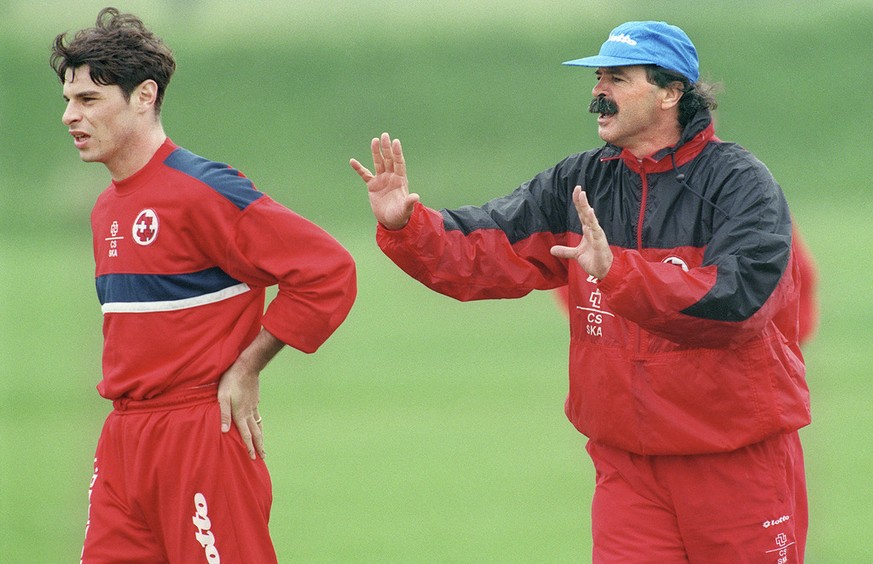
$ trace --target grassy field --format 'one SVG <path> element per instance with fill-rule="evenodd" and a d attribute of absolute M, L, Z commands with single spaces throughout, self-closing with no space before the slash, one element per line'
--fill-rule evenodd
<path fill-rule="evenodd" d="M 369 139 L 386 129 L 403 140 L 414 189 L 434 208 L 481 202 L 507 191 L 567 155 L 599 144 L 592 119 L 584 111 L 593 81 L 588 71 L 562 67 L 559 62 L 594 53 L 610 28 L 629 19 L 665 19 L 686 28 L 700 50 L 704 78 L 724 82 L 717 127 L 720 138 L 740 142 L 766 162 L 784 188 L 820 270 L 821 327 L 806 349 L 815 423 L 804 430 L 811 508 L 808 562 L 867 562 L 873 560 L 869 536 L 873 525 L 871 368 L 873 235 L 868 227 L 873 166 L 868 155 L 873 74 L 860 63 L 873 59 L 873 8 L 861 1 L 807 3 L 745 2 L 702 8 L 700 2 L 475 2 L 410 1 L 394 6 L 361 0 L 346 2 L 118 2 L 119 7 L 141 14 L 174 48 L 179 66 L 163 109 L 164 125 L 174 141 L 208 157 L 233 163 L 275 198 L 324 226 L 351 250 L 359 266 L 359 298 L 347 322 L 316 356 L 285 350 L 264 373 L 262 410 L 275 495 L 272 529 L 281 562 L 585 562 L 590 552 L 589 507 L 594 475 L 583 442 L 561 413 L 566 386 L 567 325 L 549 294 L 535 294 L 521 300 L 461 304 L 430 292 L 398 271 L 375 247 L 371 217 L 362 186 L 346 162 L 352 156 L 367 160 Z M 0 482 L 0 563 L 74 563 L 80 553 L 94 445 L 109 404 L 97 396 L 101 319 L 94 291 L 87 213 L 108 178 L 102 166 L 81 164 L 59 119 L 63 110 L 60 86 L 46 63 L 54 34 L 91 24 L 102 2 L 0 2 Z"/>

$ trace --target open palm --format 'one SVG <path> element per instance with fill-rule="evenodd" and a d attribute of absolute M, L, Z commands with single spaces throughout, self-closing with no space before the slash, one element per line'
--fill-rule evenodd
<path fill-rule="evenodd" d="M 583 236 L 580 242 L 576 247 L 557 246 L 552 247 L 551 254 L 557 257 L 572 260 L 576 260 L 587 273 L 599 279 L 603 279 L 609 271 L 613 261 L 613 255 L 605 235 L 597 219 L 593 209 L 589 204 L 587 197 L 581 186 L 576 186 L 573 193 L 573 200 L 583 228 Z"/>
<path fill-rule="evenodd" d="M 362 165 L 358 160 L 351 159 L 350 164 L 366 184 L 371 208 L 378 222 L 390 229 L 399 229 L 405 226 L 411 216 L 415 203 L 419 201 L 419 195 L 409 193 L 405 162 L 400 142 L 397 138 L 392 141 L 388 133 L 383 133 L 380 138 L 374 138 L 371 143 L 375 174 Z"/>

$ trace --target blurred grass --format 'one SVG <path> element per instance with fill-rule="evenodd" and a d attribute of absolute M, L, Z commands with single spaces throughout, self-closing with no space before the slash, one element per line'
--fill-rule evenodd
<path fill-rule="evenodd" d="M 588 507 L 594 478 L 580 438 L 562 415 L 566 385 L 566 326 L 550 296 L 537 293 L 522 300 L 461 304 L 432 293 L 407 278 L 374 248 L 372 215 L 347 158 L 368 159 L 368 139 L 386 129 L 403 139 L 414 189 L 434 208 L 476 203 L 506 192 L 568 154 L 598 145 L 594 124 L 583 111 L 592 83 L 590 74 L 558 63 L 594 52 L 610 28 L 627 19 L 665 19 L 685 27 L 699 48 L 705 78 L 725 82 L 718 117 L 718 135 L 754 150 L 782 184 L 820 269 L 822 322 L 817 338 L 806 348 L 815 424 L 804 430 L 812 517 L 808 553 L 809 562 L 859 562 L 873 559 L 867 539 L 873 512 L 870 399 L 871 235 L 866 219 L 873 197 L 867 187 L 873 168 L 868 156 L 873 74 L 859 63 L 871 59 L 873 10 L 867 2 L 701 4 L 694 2 L 575 2 L 408 2 L 391 4 L 362 0 L 346 2 L 118 2 L 120 8 L 138 13 L 175 49 L 179 65 L 164 106 L 164 124 L 173 140 L 205 156 L 233 163 L 271 195 L 330 230 L 354 253 L 359 265 L 360 296 L 347 322 L 314 357 L 287 350 L 267 369 L 262 390 L 275 499 L 272 527 L 281 562 L 473 561 L 574 562 L 587 560 L 590 548 Z M 47 66 L 48 47 L 56 32 L 90 26 L 102 2 L 0 2 L 0 320 L 0 562 L 74 562 L 80 549 L 94 446 L 108 403 L 97 397 L 101 321 L 94 294 L 88 218 L 91 203 L 108 180 L 102 167 L 80 163 L 59 120 L 63 107 L 59 84 Z"/>

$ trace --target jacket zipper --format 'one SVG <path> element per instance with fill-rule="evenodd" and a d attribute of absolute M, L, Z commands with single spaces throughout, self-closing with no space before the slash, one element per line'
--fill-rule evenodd
<path fill-rule="evenodd" d="M 645 210 L 647 202 L 648 188 L 647 174 L 642 165 L 644 163 L 640 163 L 640 175 L 642 182 L 642 189 L 640 209 L 638 218 L 637 233 L 637 250 L 642 253 L 643 247 L 642 235 L 643 229 L 643 224 L 645 217 Z"/>
<path fill-rule="evenodd" d="M 644 162 L 640 162 L 640 175 L 642 183 L 642 187 L 640 209 L 638 218 L 637 233 L 637 249 L 642 255 L 643 247 L 643 241 L 642 237 L 643 229 L 643 225 L 645 218 L 645 211 L 647 203 L 648 189 L 648 183 L 647 174 L 644 167 Z M 638 356 L 642 354 L 642 331 L 640 327 L 636 325 L 635 334 L 635 338 L 636 352 Z"/>

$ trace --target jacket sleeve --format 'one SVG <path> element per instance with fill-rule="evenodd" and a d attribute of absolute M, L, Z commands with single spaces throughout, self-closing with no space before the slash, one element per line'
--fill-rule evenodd
<path fill-rule="evenodd" d="M 818 296 L 818 274 L 814 257 L 800 235 L 796 222 L 793 222 L 792 238 L 793 244 L 793 251 L 800 275 L 800 303 L 799 326 L 799 338 L 801 345 L 809 342 L 815 335 L 817 329 L 819 317 Z"/>
<path fill-rule="evenodd" d="M 332 237 L 318 226 L 267 197 L 263 196 L 244 211 L 237 221 L 226 250 L 227 260 L 222 266 L 230 275 L 248 284 L 265 287 L 278 285 L 278 292 L 267 308 L 262 321 L 263 327 L 283 342 L 306 353 L 312 353 L 321 346 L 346 318 L 356 297 L 356 269 L 351 255 Z"/>
<path fill-rule="evenodd" d="M 567 283 L 567 264 L 550 254 L 550 248 L 566 240 L 566 196 L 559 193 L 562 182 L 556 169 L 550 169 L 523 185 L 507 196 L 493 200 L 480 207 L 470 206 L 439 212 L 417 203 L 408 225 L 399 230 L 389 230 L 380 225 L 377 230 L 377 242 L 384 253 L 409 275 L 436 291 L 462 301 L 496 298 L 512 298 L 524 296 L 534 289 L 550 289 Z"/>
<path fill-rule="evenodd" d="M 651 332 L 683 345 L 705 347 L 719 347 L 739 344 L 760 333 L 776 317 L 784 318 L 783 309 L 796 304 L 797 288 L 791 250 L 791 223 L 787 205 L 781 190 L 761 164 L 736 171 L 718 187 L 719 205 L 727 214 L 714 221 L 712 235 L 704 249 L 701 264 L 686 271 L 673 265 L 648 260 L 637 250 L 615 249 L 613 266 L 599 284 L 609 304 L 616 312 Z M 784 328 L 787 335 L 796 334 L 796 328 Z"/>

